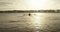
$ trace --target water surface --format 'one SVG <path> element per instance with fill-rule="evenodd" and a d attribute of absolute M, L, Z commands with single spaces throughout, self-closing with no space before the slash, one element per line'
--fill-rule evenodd
<path fill-rule="evenodd" d="M 31 13 L 30 17 L 29 14 L 30 13 L 0 13 L 0 32 L 60 32 L 60 13 Z"/>

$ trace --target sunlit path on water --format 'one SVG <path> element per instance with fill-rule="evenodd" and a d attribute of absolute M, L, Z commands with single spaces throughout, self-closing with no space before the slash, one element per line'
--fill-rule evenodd
<path fill-rule="evenodd" d="M 40 18 L 41 14 L 39 13 L 35 13 L 34 20 L 34 22 L 37 29 L 40 25 L 41 27 L 40 23 L 41 25 L 41 18 L 40 20 L 41 16 Z"/>
<path fill-rule="evenodd" d="M 40 24 L 44 24 L 43 21 L 44 20 L 42 16 L 44 16 L 43 13 L 32 13 L 33 17 L 30 19 L 33 19 L 32 23 L 33 22 L 34 23 L 35 31 L 35 32 L 39 32 L 39 29 L 43 29 L 40 27 L 44 26 Z"/>
<path fill-rule="evenodd" d="M 43 14 L 39 13 L 35 13 L 34 20 L 36 31 L 37 32 L 39 32 L 38 28 L 39 29 L 41 25 L 40 26 L 41 22 L 41 18 L 40 20 L 41 17 L 39 17 Z"/>

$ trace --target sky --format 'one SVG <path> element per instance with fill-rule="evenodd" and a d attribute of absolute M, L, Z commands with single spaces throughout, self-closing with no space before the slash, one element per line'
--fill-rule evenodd
<path fill-rule="evenodd" d="M 55 9 L 60 9 L 60 0 L 0 0 L 0 10 L 48 10 L 52 9 L 57 10 Z"/>

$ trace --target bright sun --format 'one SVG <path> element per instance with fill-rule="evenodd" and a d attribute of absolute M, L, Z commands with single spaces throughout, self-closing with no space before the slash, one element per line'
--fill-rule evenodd
<path fill-rule="evenodd" d="M 32 0 L 32 7 L 35 9 L 45 8 L 45 6 L 47 2 L 45 2 L 49 0 Z"/>

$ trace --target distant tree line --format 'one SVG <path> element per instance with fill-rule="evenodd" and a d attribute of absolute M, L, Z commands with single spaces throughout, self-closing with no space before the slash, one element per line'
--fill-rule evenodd
<path fill-rule="evenodd" d="M 43 13 L 60 13 L 60 10 L 9 10 L 5 11 L 0 11 L 0 13 L 38 13 L 36 12 Z"/>

